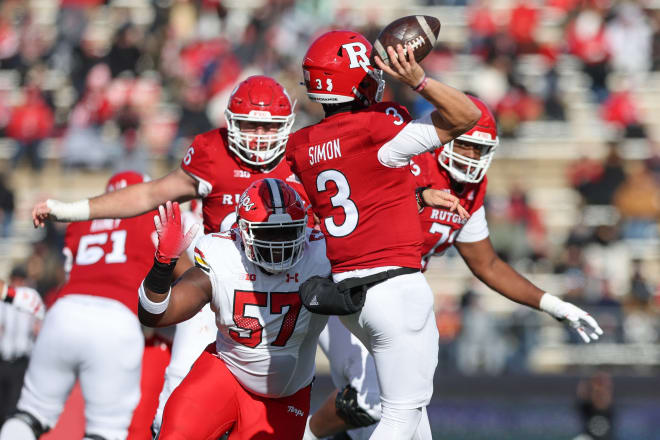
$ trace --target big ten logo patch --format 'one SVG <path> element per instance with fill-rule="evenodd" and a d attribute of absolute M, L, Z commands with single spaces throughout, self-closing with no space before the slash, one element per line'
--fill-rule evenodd
<path fill-rule="evenodd" d="M 249 178 L 251 177 L 251 173 L 249 171 L 243 170 L 233 170 L 233 176 L 237 178 Z"/>

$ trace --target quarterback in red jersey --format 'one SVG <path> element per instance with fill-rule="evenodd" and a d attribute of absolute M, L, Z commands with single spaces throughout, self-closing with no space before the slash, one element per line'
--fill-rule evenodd
<path fill-rule="evenodd" d="M 370 65 L 372 46 L 361 34 L 349 31 L 331 31 L 320 36 L 309 47 L 302 65 L 308 97 L 324 106 L 325 118 L 318 123 L 300 130 L 290 136 L 285 156 L 291 168 L 301 180 L 327 240 L 327 250 L 335 283 L 349 279 L 353 286 L 362 277 L 367 294 L 360 312 L 342 316 L 342 321 L 369 349 L 374 358 L 381 390 L 382 415 L 371 439 L 431 439 L 431 432 L 425 409 L 433 392 L 433 376 L 437 362 L 438 336 L 433 313 L 433 294 L 420 271 L 422 234 L 418 226 L 417 208 L 414 196 L 415 182 L 407 167 L 411 158 L 448 142 L 471 128 L 480 117 L 479 109 L 463 93 L 425 76 L 423 69 L 415 62 L 411 47 L 387 48 L 393 68 L 388 67 L 376 56 L 377 67 L 416 90 L 435 107 L 435 112 L 413 121 L 405 108 L 393 102 L 379 103 L 383 85 L 381 71 Z M 402 378 L 401 371 L 414 371 Z"/>
<path fill-rule="evenodd" d="M 425 238 L 422 252 L 424 269 L 431 256 L 444 253 L 447 248 L 454 245 L 474 275 L 494 290 L 511 300 L 546 312 L 557 319 L 564 321 L 579 334 L 586 343 L 597 340 L 602 331 L 595 320 L 584 311 L 573 305 L 545 292 L 526 279 L 505 262 L 498 257 L 491 243 L 485 214 L 484 201 L 487 185 L 486 173 L 490 165 L 499 142 L 495 119 L 487 105 L 477 98 L 470 96 L 471 100 L 481 109 L 482 116 L 473 128 L 442 147 L 438 152 L 425 154 L 414 159 L 411 170 L 417 181 L 419 188 L 430 187 L 429 191 L 448 191 L 461 199 L 461 204 L 472 216 L 466 220 L 442 208 L 425 207 L 420 214 L 421 224 Z"/>
<path fill-rule="evenodd" d="M 146 215 L 120 220 L 93 220 L 70 224 L 66 231 L 64 252 L 67 258 L 68 281 L 60 290 L 58 299 L 48 312 L 32 353 L 16 413 L 3 426 L 0 436 L 3 440 L 33 440 L 55 425 L 76 379 L 80 381 L 85 402 L 86 431 L 88 436 L 107 439 L 126 438 L 132 414 L 140 398 L 140 371 L 144 340 L 137 314 L 138 303 L 135 292 L 150 266 L 155 248 L 153 215 Z M 133 172 L 123 172 L 112 177 L 107 186 L 107 192 L 143 181 L 143 176 Z"/>

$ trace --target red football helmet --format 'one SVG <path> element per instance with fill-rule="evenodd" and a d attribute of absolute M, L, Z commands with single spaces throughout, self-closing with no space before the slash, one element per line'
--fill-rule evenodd
<path fill-rule="evenodd" d="M 373 104 L 381 100 L 385 82 L 382 78 L 382 71 L 371 66 L 369 59 L 372 51 L 372 45 L 364 36 L 356 32 L 342 30 L 326 32 L 315 40 L 308 49 L 303 62 L 303 71 L 308 97 L 313 101 L 326 104 L 332 104 L 348 102 L 358 99 L 366 106 Z"/>
<path fill-rule="evenodd" d="M 282 272 L 292 267 L 299 262 L 303 255 L 305 242 L 307 219 L 307 207 L 295 190 L 281 180 L 272 178 L 265 178 L 254 182 L 243 192 L 236 209 L 237 221 L 245 248 L 245 252 L 248 259 L 271 273 Z"/>
<path fill-rule="evenodd" d="M 115 174 L 110 178 L 106 186 L 106 192 L 110 192 L 121 189 L 134 184 L 150 181 L 151 180 L 149 176 L 145 174 L 141 174 L 134 171 L 123 171 Z"/>
<path fill-rule="evenodd" d="M 476 183 L 481 181 L 485 175 L 491 163 L 494 154 L 499 142 L 495 118 L 485 103 L 476 97 L 468 95 L 481 111 L 482 115 L 476 125 L 468 131 L 443 146 L 438 157 L 439 164 L 450 172 L 453 178 L 459 182 Z M 456 141 L 469 144 L 480 149 L 481 153 L 479 159 L 473 159 L 454 152 L 454 142 Z"/>
<path fill-rule="evenodd" d="M 251 76 L 239 84 L 233 91 L 230 97 L 228 106 L 225 112 L 228 128 L 229 149 L 244 162 L 253 166 L 264 166 L 279 158 L 283 153 L 294 121 L 293 104 L 285 89 L 277 81 L 265 76 Z M 240 130 L 239 121 L 270 123 L 278 124 L 277 132 L 260 134 L 254 132 L 248 133 Z"/>

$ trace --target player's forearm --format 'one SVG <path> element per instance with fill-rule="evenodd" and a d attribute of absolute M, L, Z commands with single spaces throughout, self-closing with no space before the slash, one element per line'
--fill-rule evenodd
<path fill-rule="evenodd" d="M 492 289 L 507 298 L 515 302 L 537 309 L 539 309 L 540 300 L 545 292 L 537 287 L 532 283 L 499 258 L 496 257 L 484 267 L 480 268 L 469 267 L 477 277 Z"/>
<path fill-rule="evenodd" d="M 473 102 L 463 93 L 456 89 L 431 78 L 428 78 L 427 84 L 419 93 L 434 106 L 437 112 L 433 117 L 434 124 L 439 129 L 448 134 L 449 139 L 440 139 L 445 142 L 466 132 L 476 124 L 481 116 L 481 112 Z"/>
<path fill-rule="evenodd" d="M 158 191 L 153 190 L 154 183 L 149 182 L 132 185 L 120 190 L 103 194 L 89 199 L 89 219 L 112 218 L 125 218 L 140 215 L 155 209 L 159 205 L 165 202 L 168 198 L 160 197 Z"/>
<path fill-rule="evenodd" d="M 314 414 L 309 421 L 309 428 L 312 434 L 319 439 L 329 437 L 352 428 L 338 415 L 335 405 L 335 402 L 338 391 L 337 390 L 328 397 L 324 403 Z"/>

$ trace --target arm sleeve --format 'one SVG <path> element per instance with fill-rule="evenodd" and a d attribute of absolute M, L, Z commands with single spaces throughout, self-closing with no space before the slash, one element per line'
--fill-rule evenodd
<path fill-rule="evenodd" d="M 412 157 L 439 147 L 441 143 L 431 119 L 431 112 L 425 116 L 419 119 L 414 120 L 407 124 L 397 135 L 387 142 L 379 149 L 378 154 L 379 161 L 385 166 L 393 168 L 402 167 L 407 165 Z"/>
<path fill-rule="evenodd" d="M 482 205 L 478 210 L 474 212 L 465 225 L 460 231 L 456 238 L 456 242 L 475 242 L 483 240 L 489 236 L 489 232 L 485 214 L 485 209 Z"/>

